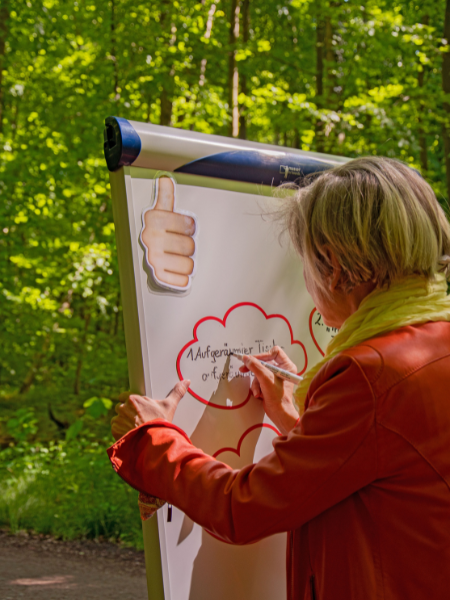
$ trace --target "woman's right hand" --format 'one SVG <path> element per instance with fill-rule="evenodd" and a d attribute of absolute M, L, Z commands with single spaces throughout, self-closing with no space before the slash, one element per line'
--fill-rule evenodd
<path fill-rule="evenodd" d="M 275 345 L 269 353 L 263 353 L 251 356 L 244 356 L 244 367 L 239 368 L 241 372 L 251 372 L 254 376 L 251 386 L 253 397 L 262 399 L 265 412 L 282 434 L 287 434 L 295 425 L 300 417 L 293 403 L 293 396 L 294 384 L 276 376 L 259 362 L 261 360 L 272 363 L 292 373 L 297 373 L 297 368 L 284 351 Z"/>

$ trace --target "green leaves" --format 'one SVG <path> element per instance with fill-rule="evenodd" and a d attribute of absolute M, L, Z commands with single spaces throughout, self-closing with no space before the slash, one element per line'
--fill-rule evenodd
<path fill-rule="evenodd" d="M 82 419 L 77 419 L 66 431 L 65 437 L 66 441 L 70 441 L 75 439 L 79 434 L 83 428 L 83 424 L 84 424 Z"/>
<path fill-rule="evenodd" d="M 403 2 L 370 0 L 341 2 L 296 0 L 283 4 L 270 0 L 264 4 L 239 2 L 239 34 L 230 46 L 230 2 L 184 0 L 180 3 L 115 1 L 100 0 L 82 5 L 54 0 L 37 3 L 30 2 L 11 12 L 6 22 L 4 51 L 0 42 L 1 83 L 0 172 L 0 301 L 2 345 L 0 352 L 0 382 L 19 391 L 31 379 L 34 385 L 51 381 L 69 389 L 78 388 L 83 398 L 110 393 L 110 389 L 126 387 L 126 368 L 113 223 L 107 171 L 102 153 L 103 118 L 109 114 L 209 133 L 228 135 L 230 118 L 229 52 L 235 52 L 241 132 L 248 139 L 349 156 L 377 153 L 395 157 L 423 170 L 438 194 L 445 195 L 445 165 L 441 131 L 448 118 L 442 113 L 441 61 L 450 44 L 443 36 L 444 1 Z M 50 334 L 48 353 L 36 363 L 39 343 Z M 99 381 L 109 381 L 108 392 L 90 386 Z M 99 372 L 89 359 L 94 354 L 102 364 Z M 320 47 L 323 61 L 321 75 L 318 62 Z M 120 372 L 111 366 L 120 361 Z"/>
<path fill-rule="evenodd" d="M 0 185 L 0 407 L 8 415 L 0 423 L 0 437 L 26 444 L 26 439 L 66 436 L 67 444 L 48 453 L 56 457 L 52 469 L 68 460 L 66 450 L 80 446 L 88 457 L 97 452 L 85 440 L 105 436 L 111 399 L 128 386 L 126 357 L 109 180 L 102 150 L 104 117 L 112 115 L 213 134 L 228 135 L 231 117 L 229 59 L 234 51 L 238 83 L 239 135 L 256 141 L 347 156 L 378 154 L 399 158 L 423 172 L 440 198 L 447 197 L 442 129 L 449 119 L 442 109 L 448 99 L 442 92 L 442 63 L 450 46 L 443 33 L 445 1 L 349 0 L 239 1 L 239 33 L 230 44 L 230 0 L 179 1 L 93 0 L 84 3 L 59 0 L 25 1 L 0 22 Z M 72 513 L 71 494 L 93 480 L 82 474 L 90 467 L 89 458 L 75 456 L 55 480 L 54 489 L 64 497 Z M 72 526 L 72 531 L 99 531 L 98 519 L 107 520 L 108 511 Z M 21 488 L 32 491 L 25 466 L 18 487 L 13 486 L 8 511 L 19 502 Z M 34 462 L 44 491 L 46 487 L 44 450 Z M 48 400 L 64 421 L 59 427 L 47 417 Z M 55 508 L 50 497 L 46 501 L 47 527 L 51 527 Z M 108 490 L 110 468 L 102 465 L 102 490 Z M 108 506 L 109 513 L 121 514 L 122 508 Z M 22 508 L 31 524 L 33 513 Z M 70 480 L 67 496 L 65 478 Z"/>
<path fill-rule="evenodd" d="M 142 548 L 142 528 L 137 507 L 137 493 L 114 474 L 105 450 L 108 440 L 93 441 L 84 439 L 80 436 L 76 440 L 53 442 L 46 444 L 23 445 L 13 448 L 8 448 L 0 452 L 0 477 L 2 493 L 0 497 L 0 523 L 10 527 L 14 532 L 20 529 L 30 529 L 40 533 L 51 534 L 64 539 L 103 537 L 112 541 L 121 541 Z"/>
<path fill-rule="evenodd" d="M 113 405 L 113 403 L 109 398 L 97 397 L 96 396 L 90 398 L 83 403 L 83 407 L 85 410 L 85 415 L 76 419 L 68 428 L 65 433 L 65 437 L 66 441 L 74 440 L 78 437 L 82 430 L 88 428 L 90 424 L 89 420 L 93 419 L 96 421 L 102 417 L 106 417 Z"/>
<path fill-rule="evenodd" d="M 396 157 L 424 171 L 438 194 L 445 195 L 445 165 L 441 131 L 448 118 L 442 112 L 441 61 L 450 44 L 443 36 L 444 1 L 398 2 L 391 0 L 348 1 L 344 2 L 293 0 L 284 4 L 270 0 L 264 3 L 239 1 L 239 32 L 230 45 L 230 1 L 141 2 L 100 0 L 82 5 L 54 0 L 23 4 L 6 19 L 4 51 L 0 42 L 1 81 L 0 86 L 0 302 L 2 346 L 0 353 L 0 384 L 17 391 L 39 385 L 78 390 L 79 408 L 87 397 L 106 395 L 126 385 L 127 375 L 108 175 L 102 152 L 103 119 L 110 114 L 227 136 L 231 117 L 229 64 L 230 52 L 234 52 L 238 80 L 239 134 L 253 140 L 349 156 L 380 154 Z M 39 358 L 39 346 L 50 335 L 47 354 Z M 100 365 L 97 369 L 90 357 L 95 356 Z M 99 382 L 108 382 L 104 391 Z M 321 49 L 322 71 L 318 60 Z"/>
<path fill-rule="evenodd" d="M 38 430 L 37 425 L 37 420 L 35 417 L 35 410 L 32 408 L 21 408 L 15 411 L 14 416 L 9 419 L 6 424 L 6 429 L 9 435 L 17 442 L 24 442 L 36 434 Z"/>
<path fill-rule="evenodd" d="M 86 414 L 95 419 L 98 419 L 99 417 L 107 415 L 108 411 L 111 409 L 113 404 L 111 400 L 107 398 L 92 397 L 83 403 L 83 406 L 86 410 Z"/>

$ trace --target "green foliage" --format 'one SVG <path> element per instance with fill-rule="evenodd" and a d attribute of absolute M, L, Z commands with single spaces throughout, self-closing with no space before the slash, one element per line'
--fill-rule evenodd
<path fill-rule="evenodd" d="M 109 442 L 108 438 L 96 439 L 92 433 L 76 440 L 74 432 L 78 423 L 84 423 L 80 418 L 67 431 L 65 441 L 51 441 L 47 444 L 31 443 L 26 439 L 36 434 L 34 411 L 30 409 L 19 409 L 7 424 L 8 430 L 16 442 L 0 452 L 0 479 L 2 486 L 2 493 L 0 497 L 0 524 L 7 525 L 14 531 L 21 529 L 30 529 L 40 533 L 49 533 L 64 539 L 102 536 L 111 540 L 124 542 L 142 548 L 141 526 L 137 505 L 137 493 L 114 474 L 105 450 Z M 103 399 L 93 398 L 88 407 L 103 405 Z"/>
<path fill-rule="evenodd" d="M 47 0 L 38 3 L 2 1 L 3 26 L 0 30 L 0 225 L 0 306 L 1 320 L 0 383 L 4 389 L 25 394 L 35 385 L 53 389 L 52 402 L 64 408 L 61 392 L 79 395 L 79 409 L 86 398 L 108 396 L 128 386 L 117 265 L 107 169 L 102 155 L 103 120 L 110 114 L 210 133 L 229 134 L 231 117 L 229 58 L 234 55 L 238 84 L 239 134 L 249 139 L 344 155 L 383 154 L 399 158 L 424 171 L 441 197 L 446 195 L 443 125 L 442 58 L 450 46 L 443 36 L 445 0 L 420 2 L 385 0 L 291 0 L 283 4 L 269 0 L 263 4 L 240 0 L 239 36 L 230 42 L 230 1 L 139 2 L 128 0 L 93 0 L 88 2 Z"/>
<path fill-rule="evenodd" d="M 12 438 L 18 442 L 24 442 L 31 436 L 35 435 L 38 431 L 37 420 L 35 417 L 35 412 L 33 408 L 21 408 L 16 411 L 14 416 L 7 421 L 6 426 L 7 431 Z"/>
<path fill-rule="evenodd" d="M 67 442 L 76 438 L 83 428 L 83 421 L 82 419 L 78 419 L 71 425 L 70 425 L 65 434 L 65 438 Z"/>
<path fill-rule="evenodd" d="M 238 1 L 238 22 L 232 21 L 231 0 L 138 1 L 134 0 L 2 0 L 0 7 L 0 379 L 0 436 L 1 486 L 6 480 L 8 492 L 2 499 L 1 520 L 65 535 L 124 535 L 136 517 L 135 502 L 109 468 L 104 453 L 112 402 L 128 384 L 124 337 L 108 173 L 102 153 L 103 122 L 108 115 L 224 135 L 236 134 L 252 140 L 348 156 L 379 154 L 396 157 L 423 171 L 441 200 L 448 195 L 444 144 L 448 142 L 450 106 L 441 82 L 450 76 L 442 70 L 450 45 L 444 34 L 445 0 L 292 0 Z M 120 527 L 119 515 L 130 514 Z"/>
<path fill-rule="evenodd" d="M 97 419 L 102 416 L 107 416 L 108 412 L 112 407 L 112 401 L 107 398 L 103 398 L 93 397 L 86 401 L 85 401 L 83 405 L 86 410 L 86 414 L 95 419 Z"/>
<path fill-rule="evenodd" d="M 142 537 L 140 519 L 137 507 L 137 493 L 121 481 L 114 473 L 105 452 L 106 439 L 96 441 L 83 439 L 75 441 L 51 442 L 45 445 L 22 444 L 0 451 L 0 476 L 2 483 L 2 493 L 0 497 L 0 523 L 8 525 L 12 530 L 29 529 L 41 533 L 50 533 L 65 540 L 83 537 L 93 538 L 101 536 L 116 541 L 122 541 L 142 548 Z"/>

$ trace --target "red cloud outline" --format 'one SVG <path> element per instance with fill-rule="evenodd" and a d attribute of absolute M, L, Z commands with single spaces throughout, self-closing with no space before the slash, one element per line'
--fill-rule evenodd
<path fill-rule="evenodd" d="M 317 308 L 313 308 L 310 315 L 309 316 L 309 331 L 311 335 L 312 339 L 312 340 L 316 346 L 317 350 L 319 351 L 322 356 L 325 356 L 325 352 L 323 351 L 315 337 L 312 326 L 312 322 L 315 311 L 316 312 L 320 314 Z"/>
<path fill-rule="evenodd" d="M 280 318 L 287 324 L 291 338 L 291 345 L 298 344 L 304 352 L 305 362 L 304 369 L 297 374 L 301 375 L 307 370 L 308 360 L 306 349 L 303 343 L 299 340 L 295 340 L 292 328 L 287 318 L 280 314 L 272 314 L 268 315 L 261 307 L 254 303 L 250 302 L 242 302 L 234 305 L 226 312 L 223 319 L 212 316 L 208 316 L 201 319 L 195 324 L 193 331 L 193 339 L 182 348 L 178 355 L 176 365 L 177 373 L 180 381 L 184 379 L 180 366 L 181 358 L 184 352 L 192 345 L 198 341 L 197 332 L 199 326 L 204 322 L 210 320 L 218 321 L 225 329 L 227 319 L 232 311 L 244 306 L 250 306 L 259 310 L 264 316 L 266 320 L 276 318 Z M 249 401 L 252 394 L 249 392 L 248 397 L 241 403 L 231 407 L 216 404 L 208 401 L 189 388 L 188 391 L 192 396 L 204 404 L 223 410 L 234 410 L 242 407 Z"/>
<path fill-rule="evenodd" d="M 255 424 L 249 428 L 243 433 L 238 442 L 237 448 L 227 447 L 218 450 L 212 455 L 215 459 L 220 454 L 224 452 L 232 452 L 240 457 L 240 452 L 242 444 L 247 435 L 253 431 L 258 428 L 267 428 L 273 430 L 279 437 L 282 433 L 273 426 L 265 423 L 258 423 L 260 424 Z"/>
<path fill-rule="evenodd" d="M 246 430 L 242 435 L 238 442 L 237 448 L 227 447 L 221 449 L 215 452 L 212 456 L 217 459 L 218 455 L 222 453 L 227 451 L 232 452 L 240 456 L 240 452 L 242 444 L 247 435 L 253 431 L 258 428 L 266 428 L 271 429 L 279 436 L 282 434 L 275 427 L 269 424 L 263 423 L 258 423 L 260 424 L 255 424 Z M 222 542 L 230 544 L 230 542 L 224 540 L 218 536 L 211 532 L 206 529 L 203 530 L 214 538 Z"/>
<path fill-rule="evenodd" d="M 325 354 L 318 343 L 313 332 L 312 322 L 313 320 L 313 316 L 316 311 L 319 312 L 316 307 L 311 311 L 309 319 L 309 327 L 311 336 L 314 343 L 317 348 L 322 356 L 325 356 Z"/>

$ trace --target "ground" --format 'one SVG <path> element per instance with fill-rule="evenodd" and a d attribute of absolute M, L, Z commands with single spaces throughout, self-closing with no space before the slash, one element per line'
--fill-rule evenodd
<path fill-rule="evenodd" d="M 0 529 L 0 599 L 5 600 L 17 600 L 21 599 L 48 600 L 147 600 L 144 559 L 143 552 L 106 542 L 84 541 L 67 542 L 56 540 L 49 536 L 28 534 L 24 532 L 18 535 L 11 535 L 8 531 Z"/>

